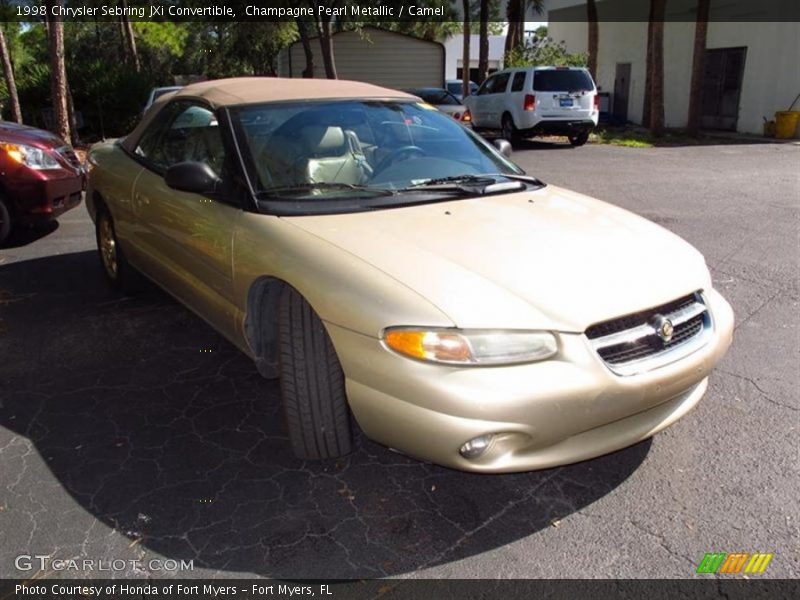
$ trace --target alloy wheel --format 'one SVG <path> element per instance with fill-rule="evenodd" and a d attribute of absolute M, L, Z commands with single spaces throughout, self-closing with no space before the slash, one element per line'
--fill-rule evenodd
<path fill-rule="evenodd" d="M 117 257 L 116 242 L 112 223 L 108 217 L 104 216 L 101 221 L 99 230 L 100 232 L 100 251 L 103 265 L 107 273 L 112 279 L 116 279 L 118 274 L 118 264 Z"/>

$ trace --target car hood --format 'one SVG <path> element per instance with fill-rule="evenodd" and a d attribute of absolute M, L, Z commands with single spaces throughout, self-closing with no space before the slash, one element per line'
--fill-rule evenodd
<path fill-rule="evenodd" d="M 631 213 L 595 199 L 552 186 L 534 191 L 343 215 L 290 217 L 290 223 L 362 259 L 425 297 L 461 328 L 501 328 L 548 329 L 579 333 L 595 322 L 656 306 L 710 285 L 709 274 L 702 255 L 682 239 L 661 227 Z"/>
<path fill-rule="evenodd" d="M 29 144 L 44 148 L 58 148 L 66 145 L 59 137 L 50 132 L 28 126 L 4 121 L 0 123 L 0 140 L 13 143 Z"/>

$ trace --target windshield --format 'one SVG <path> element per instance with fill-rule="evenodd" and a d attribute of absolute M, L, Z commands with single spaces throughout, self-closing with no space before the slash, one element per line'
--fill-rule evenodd
<path fill-rule="evenodd" d="M 582 91 L 590 91 L 594 89 L 594 85 L 590 76 L 586 71 L 577 69 L 575 70 L 565 70 L 556 69 L 554 70 L 536 70 L 534 80 L 534 90 L 548 92 L 567 92 L 572 93 Z"/>
<path fill-rule="evenodd" d="M 446 177 L 488 174 L 522 174 L 521 170 L 500 154 L 484 140 L 427 104 L 410 101 L 346 100 L 348 101 L 277 103 L 239 107 L 232 110 L 232 119 L 257 197 L 262 200 L 285 199 L 322 202 L 347 197 L 352 201 L 363 198 L 365 207 L 369 198 L 393 196 L 380 206 L 391 206 L 393 198 L 408 194 L 407 190 L 431 180 Z M 396 203 L 408 202 L 406 197 Z"/>

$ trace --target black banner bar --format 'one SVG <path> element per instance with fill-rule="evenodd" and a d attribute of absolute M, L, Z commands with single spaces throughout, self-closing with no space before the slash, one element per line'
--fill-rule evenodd
<path fill-rule="evenodd" d="M 469 600 L 476 599 L 526 600 L 541 599 L 640 599 L 657 600 L 723 598 L 730 600 L 775 600 L 800 597 L 800 582 L 796 580 L 756 579 L 729 579 L 711 577 L 703 579 L 685 580 L 448 580 L 409 579 L 330 581 L 315 580 L 303 581 L 255 579 L 251 580 L 222 579 L 206 580 L 161 579 L 157 580 L 0 580 L 0 600 L 21 600 L 27 598 L 42 600 L 146 600 L 164 598 L 179 600 L 314 600 Z"/>

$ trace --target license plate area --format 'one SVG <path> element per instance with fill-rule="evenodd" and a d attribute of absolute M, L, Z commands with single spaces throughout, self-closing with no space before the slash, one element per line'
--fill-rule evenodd
<path fill-rule="evenodd" d="M 574 102 L 573 98 L 569 97 L 563 97 L 563 96 L 559 98 L 559 107 L 564 108 L 569 108 L 573 107 L 574 103 Z"/>

